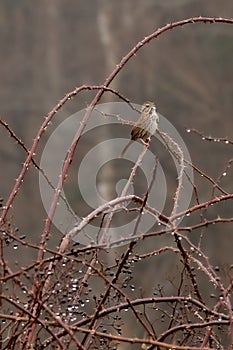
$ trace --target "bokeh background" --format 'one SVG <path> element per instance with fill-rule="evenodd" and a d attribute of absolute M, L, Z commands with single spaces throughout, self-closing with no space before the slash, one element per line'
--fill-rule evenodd
<path fill-rule="evenodd" d="M 233 17 L 233 0 L 144 0 L 111 1 L 107 0 L 73 0 L 25 1 L 2 0 L 0 4 L 0 114 L 29 148 L 45 116 L 66 93 L 83 84 L 102 84 L 121 59 L 139 41 L 157 29 L 171 22 L 200 15 L 204 16 Z M 146 100 L 155 101 L 159 110 L 176 128 L 182 136 L 189 150 L 193 163 L 216 180 L 223 172 L 228 160 L 232 157 L 232 146 L 223 143 L 205 142 L 198 135 L 186 132 L 186 128 L 194 128 L 208 135 L 233 139 L 232 117 L 233 103 L 233 30 L 232 25 L 222 24 L 192 24 L 172 30 L 147 44 L 126 66 L 115 79 L 111 86 L 135 103 L 141 104 Z M 15 226 L 32 241 L 38 241 L 46 215 L 40 197 L 37 171 L 31 167 L 10 214 Z M 0 196 L 6 200 L 25 160 L 25 153 L 8 135 L 4 129 L 0 126 L 0 165 L 1 169 Z M 212 228 L 203 241 L 211 260 L 217 264 L 232 264 L 231 231 L 224 225 L 224 233 Z M 38 162 L 45 143 L 51 131 L 66 117 L 87 106 L 94 94 L 89 92 L 80 95 L 65 105 L 54 120 L 50 130 L 45 134 L 36 158 Z M 210 199 L 212 188 L 205 179 L 195 176 L 200 200 Z M 232 190 L 232 172 L 230 168 L 227 175 L 221 182 L 225 189 Z M 226 216 L 232 216 L 232 207 L 225 202 L 218 210 Z M 117 101 L 116 97 L 109 95 L 101 101 Z M 216 217 L 216 211 L 209 216 Z M 58 232 L 57 241 L 61 238 Z"/>

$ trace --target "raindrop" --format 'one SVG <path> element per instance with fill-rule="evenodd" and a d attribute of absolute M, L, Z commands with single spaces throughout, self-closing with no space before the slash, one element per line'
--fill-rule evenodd
<path fill-rule="evenodd" d="M 186 130 L 188 134 L 189 133 L 192 131 L 189 129 Z"/>
<path fill-rule="evenodd" d="M 229 141 L 227 140 L 224 142 L 227 144 L 229 144 Z"/>
<path fill-rule="evenodd" d="M 226 176 L 227 173 L 225 171 L 222 175 L 222 176 Z"/>
<path fill-rule="evenodd" d="M 16 244 L 14 244 L 13 247 L 14 250 L 17 250 L 18 249 L 18 245 Z"/>

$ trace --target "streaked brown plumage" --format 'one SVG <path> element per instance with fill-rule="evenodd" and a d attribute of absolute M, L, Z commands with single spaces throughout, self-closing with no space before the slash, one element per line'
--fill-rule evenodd
<path fill-rule="evenodd" d="M 157 115 L 155 104 L 152 102 L 148 101 L 143 104 L 140 117 L 131 131 L 131 139 L 127 144 L 123 150 L 120 156 L 122 158 L 130 145 L 131 145 L 132 142 L 141 139 L 144 143 L 148 144 L 152 135 L 154 134 L 158 126 L 158 122 L 159 118 L 158 113 Z"/>

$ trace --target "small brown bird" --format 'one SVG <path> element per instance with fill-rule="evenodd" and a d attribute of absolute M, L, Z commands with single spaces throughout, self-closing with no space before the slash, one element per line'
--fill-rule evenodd
<path fill-rule="evenodd" d="M 120 157 L 122 158 L 133 141 L 139 140 L 140 139 L 144 144 L 148 145 L 151 137 L 155 132 L 157 129 L 158 125 L 159 115 L 157 114 L 155 104 L 152 102 L 147 101 L 143 105 L 141 110 L 141 114 L 138 120 L 133 128 L 132 127 L 131 134 L 131 139 L 127 144 L 121 153 Z"/>

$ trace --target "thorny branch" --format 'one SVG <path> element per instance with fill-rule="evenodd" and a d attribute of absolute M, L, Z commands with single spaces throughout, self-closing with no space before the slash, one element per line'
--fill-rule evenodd
<path fill-rule="evenodd" d="M 233 279 L 230 271 L 224 272 L 214 268 L 205 250 L 196 237 L 215 225 L 219 225 L 222 229 L 233 222 L 233 216 L 221 215 L 210 219 L 206 212 L 220 204 L 232 202 L 233 194 L 221 184 L 223 178 L 231 171 L 232 159 L 228 160 L 222 172 L 216 180 L 185 159 L 181 147 L 168 135 L 163 134 L 168 151 L 178 161 L 180 168 L 171 213 L 160 212 L 149 204 L 151 189 L 155 184 L 158 161 L 157 157 L 151 168 L 151 181 L 144 196 L 128 195 L 129 185 L 134 182 L 135 175 L 148 149 L 144 148 L 131 172 L 127 183 L 120 196 L 92 210 L 65 235 L 57 249 L 51 249 L 48 244 L 53 231 L 52 222 L 60 198 L 66 201 L 62 196 L 62 189 L 75 154 L 76 148 L 94 109 L 98 110 L 97 104 L 107 91 L 134 108 L 129 99 L 110 87 L 111 83 L 128 62 L 148 43 L 170 30 L 189 24 L 200 23 L 218 23 L 233 24 L 233 20 L 225 18 L 197 17 L 168 24 L 149 35 L 135 45 L 131 51 L 126 54 L 102 85 L 83 85 L 66 94 L 48 114 L 39 129 L 30 148 L 25 145 L 7 123 L 1 117 L 0 124 L 27 155 L 19 175 L 4 205 L 0 199 L 1 214 L 0 223 L 0 302 L 1 308 L 0 349 L 44 349 L 54 347 L 65 349 L 74 346 L 79 349 L 101 348 L 114 349 L 121 343 L 138 344 L 145 349 L 224 349 L 221 336 L 223 332 L 231 349 L 233 345 L 232 298 Z M 63 162 L 63 166 L 57 186 L 53 186 L 46 173 L 38 165 L 35 158 L 42 137 L 59 111 L 71 98 L 78 97 L 80 92 L 96 91 L 96 95 L 89 105 Z M 41 172 L 54 193 L 50 209 L 45 221 L 44 229 L 40 236 L 39 244 L 33 243 L 24 236 L 20 236 L 9 213 L 19 192 L 28 170 L 31 165 Z M 179 210 L 179 202 L 187 165 L 208 182 L 212 189 L 211 199 L 201 201 L 196 190 L 196 201 L 187 210 Z M 134 230 L 126 237 L 120 237 L 113 243 L 106 243 L 110 226 L 115 215 L 131 211 L 136 215 Z M 99 244 L 82 247 L 72 244 L 73 238 L 97 218 L 106 217 L 101 229 L 105 232 Z M 172 280 L 172 295 L 166 295 L 166 290 L 156 278 L 161 265 L 161 256 L 166 260 L 168 256 L 175 261 L 174 265 L 180 276 L 179 286 Z M 8 258 L 8 250 L 12 248 L 18 250 L 36 252 L 37 256 L 31 263 L 25 266 L 12 265 Z M 233 142 L 225 137 L 212 137 L 191 128 L 187 132 L 197 134 L 204 141 L 210 142 L 215 141 L 231 146 Z M 148 232 L 140 232 L 139 225 L 144 214 L 149 214 L 154 221 L 153 229 Z M 149 276 L 147 289 L 135 284 L 135 276 L 140 272 L 143 284 Z M 140 326 L 144 333 L 141 337 L 130 330 L 127 316 L 135 328 Z M 152 277 L 147 274 L 145 262 L 153 264 L 155 272 Z M 211 290 L 209 298 L 203 285 Z M 180 223 L 182 218 L 187 219 L 183 227 Z M 151 296 L 143 295 L 145 289 Z M 146 249 L 141 249 L 144 242 Z M 115 252 L 111 255 L 110 248 Z M 221 194 L 215 195 L 218 190 Z M 133 207 L 128 209 L 130 203 Z"/>

